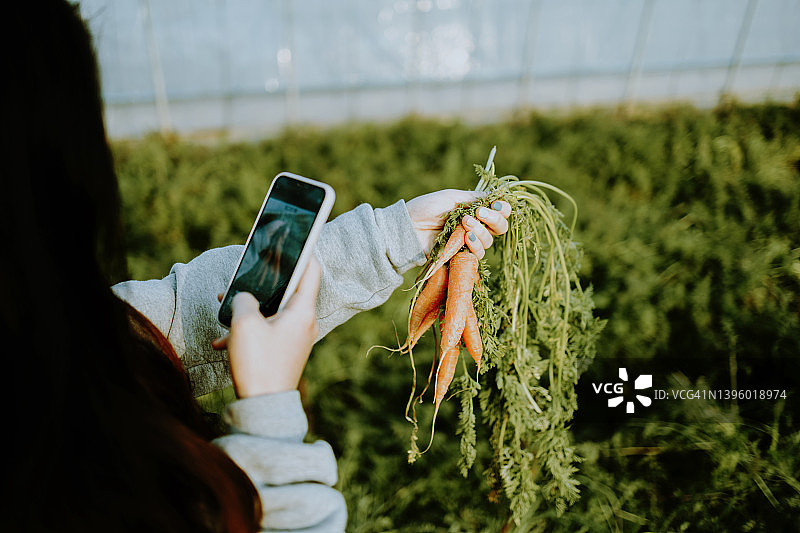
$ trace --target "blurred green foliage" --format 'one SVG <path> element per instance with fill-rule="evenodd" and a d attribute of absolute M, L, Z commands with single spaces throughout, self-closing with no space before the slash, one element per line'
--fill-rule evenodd
<path fill-rule="evenodd" d="M 573 531 L 794 531 L 800 511 L 800 429 L 798 419 L 800 360 L 800 100 L 791 105 L 725 103 L 710 111 L 678 106 L 626 114 L 608 109 L 567 114 L 526 114 L 500 124 L 473 126 L 411 118 L 385 125 L 354 125 L 324 130 L 296 129 L 259 142 L 204 145 L 156 136 L 113 144 L 124 203 L 131 275 L 138 279 L 165 276 L 173 262 L 187 261 L 205 249 L 244 241 L 271 177 L 284 169 L 328 182 L 338 191 L 334 215 L 366 202 L 378 207 L 442 188 L 472 189 L 477 183 L 472 164 L 482 164 L 495 144 L 497 171 L 551 183 L 573 195 L 579 207 L 576 237 L 584 246 L 582 281 L 593 284 L 598 315 L 609 321 L 598 342 L 598 356 L 579 384 L 579 411 L 570 432 L 580 456 L 581 500 L 560 516 L 542 506 L 519 524 L 509 524 L 503 495 L 492 491 L 482 473 L 492 457 L 479 424 L 476 466 L 465 479 L 460 475 L 456 407 L 445 402 L 439 414 L 434 448 L 414 465 L 405 464 L 410 425 L 403 419 L 411 371 L 405 358 L 367 349 L 402 337 L 409 294 L 399 289 L 383 307 L 359 315 L 332 332 L 314 348 L 304 384 L 312 431 L 330 442 L 339 458 L 341 488 L 349 504 L 349 531 Z M 663 400 L 630 416 L 606 408 L 606 397 L 594 393 L 590 383 L 615 381 L 619 367 L 653 375 L 655 389 L 781 388 L 788 396 L 779 400 Z M 433 349 L 430 339 L 422 339 L 417 354 Z"/>

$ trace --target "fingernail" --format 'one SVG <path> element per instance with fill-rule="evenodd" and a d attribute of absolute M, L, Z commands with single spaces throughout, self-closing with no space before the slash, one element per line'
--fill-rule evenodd
<path fill-rule="evenodd" d="M 502 209 L 502 203 L 499 201 L 495 201 L 492 205 L 493 209 L 497 211 L 501 211 Z"/>
<path fill-rule="evenodd" d="M 488 209 L 484 207 L 479 207 L 476 213 L 477 215 L 478 216 L 483 218 L 489 216 L 489 211 Z"/>
<path fill-rule="evenodd" d="M 467 235 L 471 242 L 472 241 L 474 242 L 477 238 L 473 232 L 471 232 Z"/>

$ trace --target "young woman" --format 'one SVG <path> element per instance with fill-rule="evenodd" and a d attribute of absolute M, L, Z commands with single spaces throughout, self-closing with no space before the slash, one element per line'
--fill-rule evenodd
<path fill-rule="evenodd" d="M 241 248 L 231 247 L 208 251 L 185 265 L 176 265 L 163 280 L 109 284 L 125 277 L 118 190 L 104 128 L 96 63 L 88 33 L 76 7 L 63 0 L 44 0 L 8 5 L 1 36 L 8 82 L 3 84 L 3 162 L 0 237 L 5 253 L 0 265 L 0 332 L 2 336 L 6 401 L 0 527 L 2 531 L 109 531 L 230 532 L 272 530 L 342 531 L 346 522 L 346 506 L 336 490 L 336 460 L 326 442 L 303 443 L 307 425 L 296 387 L 314 341 L 357 312 L 381 304 L 402 281 L 401 273 L 422 262 L 441 223 L 439 215 L 474 195 L 463 191 L 441 191 L 379 210 L 363 205 L 327 224 L 313 260 L 285 311 L 266 320 L 252 296 L 242 292 L 234 299 L 232 329 L 227 333 L 216 324 L 217 294 L 225 287 Z M 229 432 L 218 436 L 192 398 L 232 384 L 239 398 L 224 413 Z M 507 203 L 475 220 L 466 220 L 473 237 L 466 244 L 481 256 L 494 235 L 506 231 Z"/>

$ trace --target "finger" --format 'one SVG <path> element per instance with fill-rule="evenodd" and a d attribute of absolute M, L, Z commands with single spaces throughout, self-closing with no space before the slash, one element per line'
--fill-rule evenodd
<path fill-rule="evenodd" d="M 233 320 L 240 319 L 247 316 L 256 314 L 260 315 L 260 306 L 256 298 L 251 294 L 247 292 L 238 292 L 234 297 L 231 303 L 231 307 Z"/>
<path fill-rule="evenodd" d="M 211 345 L 213 349 L 218 350 L 222 350 L 227 348 L 228 340 L 228 334 L 227 334 L 219 338 L 212 340 Z"/>
<path fill-rule="evenodd" d="M 316 299 L 319 291 L 321 276 L 321 265 L 314 255 L 312 256 L 300 281 L 294 294 L 290 299 L 286 306 L 287 309 L 295 308 L 303 306 L 307 306 L 313 309 L 316 303 Z"/>
<path fill-rule="evenodd" d="M 468 248 L 478 259 L 482 259 L 485 254 L 485 249 L 482 242 L 478 238 L 473 231 L 469 230 L 467 233 L 465 241 Z"/>
<path fill-rule="evenodd" d="M 463 203 L 470 203 L 480 198 L 485 197 L 487 193 L 484 191 L 475 191 L 456 189 L 446 189 L 450 199 L 453 203 L 454 208 L 456 204 Z"/>
<path fill-rule="evenodd" d="M 476 218 L 485 224 L 491 234 L 498 235 L 505 233 L 508 229 L 508 222 L 504 213 L 507 205 L 510 214 L 510 205 L 506 204 L 506 205 L 498 205 L 501 210 L 496 210 L 485 207 L 481 207 L 476 210 Z M 494 204 L 502 204 L 499 201 Z"/>
<path fill-rule="evenodd" d="M 501 200 L 497 200 L 492 203 L 492 209 L 501 213 L 504 218 L 508 218 L 510 215 L 512 209 L 510 204 L 508 202 Z"/>
<path fill-rule="evenodd" d="M 487 228 L 476 219 L 469 215 L 465 215 L 462 220 L 462 224 L 472 233 L 478 238 L 485 249 L 489 248 L 493 242 L 493 237 Z M 468 236 L 466 240 L 470 240 Z"/>
<path fill-rule="evenodd" d="M 485 249 L 482 243 L 472 231 L 467 232 L 466 244 L 468 248 L 478 259 L 482 259 L 485 255 Z"/>

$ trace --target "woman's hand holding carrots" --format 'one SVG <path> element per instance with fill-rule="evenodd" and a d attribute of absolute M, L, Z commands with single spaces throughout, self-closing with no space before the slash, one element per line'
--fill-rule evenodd
<path fill-rule="evenodd" d="M 442 305 L 447 311 L 443 324 L 450 324 L 446 333 L 443 329 L 442 354 L 457 358 L 462 337 L 476 364 L 480 365 L 482 345 L 471 297 L 472 287 L 477 280 L 478 261 L 484 257 L 486 249 L 492 245 L 494 236 L 507 232 L 509 227 L 507 219 L 512 211 L 509 202 L 498 200 L 492 203 L 491 209 L 483 206 L 475 210 L 475 216 L 465 215 L 458 226 L 453 230 L 435 262 L 428 268 L 423 280 L 424 286 L 413 302 L 409 323 L 409 336 L 400 350 L 411 350 L 439 316 Z M 420 243 L 428 257 L 439 233 L 443 230 L 445 216 L 459 204 L 471 203 L 486 195 L 480 192 L 449 189 L 423 195 L 406 202 L 407 209 L 414 225 Z M 469 266 L 469 275 L 459 274 L 454 278 L 453 262 Z M 456 310 L 456 300 L 460 302 L 458 326 L 454 327 L 448 313 Z M 456 299 L 451 289 L 454 284 L 466 287 L 457 291 L 463 293 Z M 459 254 L 465 245 L 467 250 Z M 445 341 L 448 336 L 453 338 Z"/>
<path fill-rule="evenodd" d="M 419 196 L 405 203 L 417 234 L 418 239 L 426 255 L 430 254 L 436 237 L 443 228 L 444 220 L 443 215 L 454 209 L 457 204 L 472 202 L 485 195 L 483 193 L 453 189 L 447 189 Z M 511 212 L 511 205 L 503 201 L 496 201 L 490 208 L 484 207 L 477 210 L 475 217 L 465 216 L 461 223 L 464 228 L 464 243 L 470 251 L 480 259 L 485 255 L 485 250 L 492 245 L 493 236 L 504 234 L 508 229 L 507 219 Z"/>
<path fill-rule="evenodd" d="M 434 402 L 437 411 L 452 381 L 463 342 L 479 370 L 483 351 L 483 343 L 472 299 L 473 287 L 478 281 L 479 260 L 485 256 L 485 251 L 493 244 L 494 236 L 508 232 L 511 207 L 507 201 L 497 200 L 490 207 L 480 206 L 474 210 L 474 217 L 466 213 L 449 235 L 446 241 L 420 277 L 421 288 L 412 302 L 408 338 L 400 350 L 410 352 L 424 333 L 439 319 L 441 332 L 440 357 L 436 374 Z M 479 192 L 455 190 L 444 190 L 418 197 L 406 203 L 419 240 L 427 256 L 431 253 L 435 240 L 444 229 L 444 222 L 447 215 L 461 204 L 473 204 L 485 195 Z"/>

